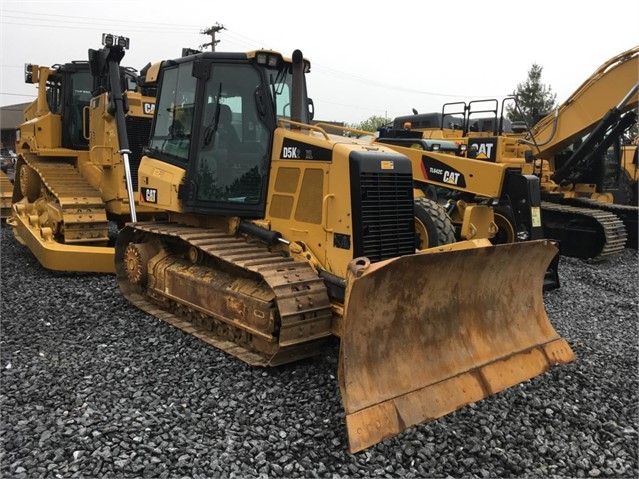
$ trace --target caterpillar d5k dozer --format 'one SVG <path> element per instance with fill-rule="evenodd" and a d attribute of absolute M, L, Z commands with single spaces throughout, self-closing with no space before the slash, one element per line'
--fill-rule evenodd
<path fill-rule="evenodd" d="M 155 101 L 154 73 L 148 68 L 145 75 L 138 75 L 135 69 L 119 66 L 129 39 L 104 34 L 102 50 L 89 50 L 89 61 L 79 61 L 48 67 L 28 64 L 25 71 L 25 81 L 38 86 L 38 98 L 24 110 L 24 121 L 18 128 L 16 173 L 12 192 L 13 214 L 8 220 L 18 241 L 26 245 L 45 269 L 114 273 L 114 230 L 131 220 L 130 201 L 133 192 L 127 191 L 126 176 L 133 176 L 132 185 L 136 187 L 137 171 L 143 148 L 148 142 Z M 158 211 L 140 208 L 138 212 L 144 216 Z"/>
<path fill-rule="evenodd" d="M 543 273 L 558 250 L 553 242 L 542 240 L 493 246 L 488 240 L 466 240 L 417 252 L 411 160 L 385 146 L 329 133 L 311 123 L 314 103 L 307 97 L 305 75 L 311 65 L 297 49 L 289 59 L 269 49 L 244 53 L 203 52 L 162 63 L 151 140 L 138 169 L 139 194 L 144 203 L 168 214 L 166 221 L 130 222 L 120 231 L 115 245 L 116 276 L 124 296 L 135 306 L 254 366 L 274 366 L 319 354 L 336 336 L 340 342 L 338 377 L 345 410 L 348 441 L 352 452 L 363 450 L 414 425 L 434 419 L 574 359 L 572 349 L 551 325 L 542 300 Z"/>

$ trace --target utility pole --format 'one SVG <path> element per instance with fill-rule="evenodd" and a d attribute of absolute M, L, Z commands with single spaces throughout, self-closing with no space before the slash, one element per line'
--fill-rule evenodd
<path fill-rule="evenodd" d="M 216 33 L 220 31 L 225 29 L 225 27 L 216 22 L 214 26 L 201 31 L 201 34 L 207 35 L 211 35 L 211 42 L 199 46 L 200 49 L 204 49 L 209 46 L 211 47 L 211 51 L 215 51 L 215 47 L 220 41 L 215 38 Z"/>

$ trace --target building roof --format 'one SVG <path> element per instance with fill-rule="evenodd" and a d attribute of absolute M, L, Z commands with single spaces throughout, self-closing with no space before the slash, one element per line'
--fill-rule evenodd
<path fill-rule="evenodd" d="M 5 130 L 13 130 L 20 124 L 24 121 L 24 109 L 32 102 L 25 103 L 5 106 L 0 108 L 0 129 Z"/>

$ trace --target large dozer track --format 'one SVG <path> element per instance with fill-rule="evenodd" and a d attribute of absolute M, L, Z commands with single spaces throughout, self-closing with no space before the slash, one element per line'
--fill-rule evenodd
<path fill-rule="evenodd" d="M 134 306 L 252 365 L 273 366 L 318 354 L 332 335 L 340 337 L 339 382 L 346 413 L 346 423 L 351 453 L 363 450 L 414 425 L 429 421 L 538 375 L 555 365 L 575 359 L 569 344 L 556 333 L 545 314 L 541 286 L 546 266 L 556 254 L 556 246 L 546 240 L 493 247 L 488 240 L 462 242 L 372 264 L 364 257 L 351 261 L 345 285 L 345 303 L 340 303 L 329 291 L 330 282 L 307 263 L 272 250 L 254 239 L 228 234 L 212 228 L 200 228 L 171 223 L 139 223 L 127 225 L 120 233 L 116 244 L 116 275 L 123 294 Z M 446 269 L 457 274 L 441 275 Z"/>
<path fill-rule="evenodd" d="M 565 256 L 587 259 L 592 259 L 617 254 L 625 248 L 627 239 L 627 232 L 623 221 L 617 216 L 609 212 L 590 207 L 582 207 L 565 204 L 542 201 L 542 213 L 544 217 L 544 230 L 546 237 L 559 241 L 561 254 Z"/>
<path fill-rule="evenodd" d="M 14 193 L 14 214 L 10 221 L 16 239 L 27 246 L 45 268 L 56 270 L 67 270 L 69 264 L 74 264 L 75 271 L 113 272 L 113 248 L 109 247 L 108 224 L 105 206 L 99 191 L 92 187 L 89 183 L 72 164 L 61 160 L 55 161 L 49 159 L 43 160 L 31 155 L 25 155 L 20 157 L 16 166 L 16 187 Z"/>

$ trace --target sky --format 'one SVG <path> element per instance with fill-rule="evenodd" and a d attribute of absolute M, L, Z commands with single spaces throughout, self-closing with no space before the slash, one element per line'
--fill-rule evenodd
<path fill-rule="evenodd" d="M 560 104 L 607 60 L 639 44 L 639 2 L 635 0 L 608 0 L 604 3 L 545 0 L 522 2 L 503 0 L 468 0 L 438 1 L 418 0 L 358 2 L 323 0 L 319 2 L 240 0 L 180 0 L 172 3 L 159 0 L 0 0 L 0 107 L 28 102 L 35 98 L 36 86 L 24 83 L 24 63 L 48 65 L 88 59 L 88 48 L 99 49 L 103 32 L 130 37 L 130 47 L 121 63 L 139 70 L 148 63 L 179 57 L 184 47 L 197 49 L 212 40 L 204 31 L 216 25 L 224 27 L 216 35 L 216 51 L 247 51 L 265 47 L 289 56 L 298 48 L 311 63 L 307 90 L 315 105 L 315 120 L 360 123 L 374 116 L 389 118 L 411 113 L 413 107 L 421 112 L 441 111 L 443 103 L 508 97 L 526 79 L 533 63 L 542 67 L 541 82 L 550 88 Z"/>

